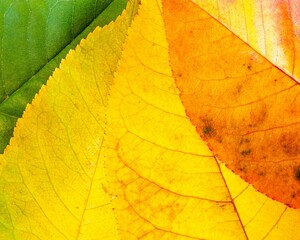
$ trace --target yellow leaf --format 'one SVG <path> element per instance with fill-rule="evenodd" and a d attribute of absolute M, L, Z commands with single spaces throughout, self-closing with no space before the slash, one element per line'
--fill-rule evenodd
<path fill-rule="evenodd" d="M 168 50 L 160 3 L 154 0 L 143 1 L 138 15 L 132 25 L 124 49 L 121 61 L 109 99 L 106 138 L 104 145 L 106 150 L 104 154 L 109 185 L 108 190 L 114 196 L 113 203 L 122 239 L 275 239 L 296 239 L 300 237 L 298 229 L 300 218 L 300 211 L 289 208 L 261 194 L 230 171 L 214 157 L 204 142 L 200 140 L 194 127 L 190 124 L 180 100 L 178 91 L 174 82 L 169 65 Z M 167 2 L 171 5 L 176 2 Z"/>
<path fill-rule="evenodd" d="M 6 240 L 13 239 L 19 240 L 30 239 L 118 239 L 118 234 L 115 219 L 111 210 L 110 200 L 102 186 L 104 181 L 103 163 L 99 159 L 102 147 L 105 119 L 105 108 L 107 101 L 107 92 L 112 82 L 128 27 L 137 7 L 137 2 L 131 2 L 122 16 L 102 29 L 98 28 L 84 40 L 80 44 L 75 51 L 71 51 L 67 57 L 49 80 L 47 86 L 42 88 L 39 94 L 27 108 L 23 117 L 18 123 L 9 147 L 1 157 L 0 163 L 2 168 L 0 186 L 1 190 L 0 197 L 0 239 Z"/>
<path fill-rule="evenodd" d="M 14 137 L 0 160 L 1 171 L 0 188 L 0 239 L 133 239 L 264 239 L 299 239 L 300 210 L 292 209 L 261 194 L 230 171 L 220 162 L 201 139 L 186 114 L 169 63 L 169 51 L 162 14 L 161 1 L 144 0 L 128 34 L 120 62 L 121 48 L 131 18 L 135 13 L 136 4 L 131 5 L 131 9 L 114 23 L 103 29 L 98 29 L 77 47 L 67 58 L 28 108 L 17 126 Z M 119 65 L 118 70 L 113 81 L 113 74 Z"/>

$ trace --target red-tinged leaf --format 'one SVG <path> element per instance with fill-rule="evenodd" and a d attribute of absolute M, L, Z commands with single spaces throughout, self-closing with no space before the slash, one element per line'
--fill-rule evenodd
<path fill-rule="evenodd" d="M 300 87 L 298 83 L 267 60 L 198 6 L 190 1 L 171 1 L 165 1 L 165 20 L 167 35 L 169 42 L 170 60 L 176 82 L 181 94 L 181 98 L 191 122 L 195 125 L 200 136 L 207 141 L 209 146 L 227 166 L 260 191 L 275 199 L 295 208 L 300 208 L 300 93 Z"/>

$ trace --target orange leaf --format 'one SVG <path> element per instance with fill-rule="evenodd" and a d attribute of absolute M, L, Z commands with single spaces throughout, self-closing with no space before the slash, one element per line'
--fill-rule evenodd
<path fill-rule="evenodd" d="M 275 199 L 295 208 L 300 208 L 300 133 L 300 87 L 298 83 L 267 60 L 198 6 L 190 1 L 182 0 L 178 1 L 172 0 L 164 1 L 165 11 L 164 15 L 167 35 L 169 42 L 170 62 L 177 85 L 181 93 L 180 97 L 186 109 L 187 114 L 202 138 L 207 141 L 209 146 L 228 167 L 260 191 Z"/>
<path fill-rule="evenodd" d="M 256 0 L 250 0 L 246 1 L 240 0 L 218 0 L 208 1 L 192 0 L 198 5 L 223 24 L 229 29 L 275 65 L 300 82 L 300 17 L 300 0 L 295 0 L 291 1 L 285 0 L 268 1 Z"/>

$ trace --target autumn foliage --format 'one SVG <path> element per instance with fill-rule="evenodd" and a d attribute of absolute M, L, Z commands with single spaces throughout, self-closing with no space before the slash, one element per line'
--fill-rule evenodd
<path fill-rule="evenodd" d="M 275 63 L 238 36 L 234 31 L 225 26 L 197 1 L 181 0 L 145 0 L 140 3 L 132 0 L 119 18 L 103 28 L 97 28 L 70 53 L 25 111 L 23 117 L 19 120 L 10 144 L 0 158 L 0 239 L 127 239 L 217 239 L 299 239 L 300 203 L 299 120 L 300 116 L 299 85 L 294 75 Z M 232 5 L 236 1 L 225 1 Z"/>

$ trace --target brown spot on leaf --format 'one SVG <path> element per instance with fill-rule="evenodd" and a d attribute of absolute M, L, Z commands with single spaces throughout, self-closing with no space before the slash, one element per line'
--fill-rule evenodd
<path fill-rule="evenodd" d="M 179 73 L 183 73 L 182 78 L 175 78 L 176 85 L 181 93 L 180 97 L 189 118 L 196 127 L 200 137 L 206 141 L 209 148 L 216 153 L 218 159 L 258 190 L 272 198 L 295 208 L 300 208 L 300 180 L 295 179 L 295 166 L 300 166 L 299 155 L 300 136 L 294 136 L 299 132 L 300 110 L 300 85 L 295 85 L 294 80 L 234 36 L 224 38 L 221 43 L 215 41 L 215 36 L 229 36 L 228 29 L 222 27 L 210 17 L 208 21 L 201 20 L 201 25 L 195 21 L 186 23 L 177 19 L 191 18 L 196 20 L 205 13 L 191 3 L 190 12 L 183 17 L 170 3 L 170 9 L 175 10 L 168 12 L 166 19 L 166 30 L 168 37 L 170 59 L 174 76 Z M 222 52 L 222 60 L 218 54 L 211 54 L 207 57 L 205 49 L 209 49 L 210 52 Z M 186 61 L 183 65 L 181 61 L 183 55 Z M 178 30 L 177 34 L 173 34 L 174 27 Z M 227 48 L 234 44 L 235 48 Z M 182 7 L 188 6 L 187 1 Z M 230 0 L 220 0 L 225 3 Z M 205 29 L 207 34 L 201 34 Z M 295 192 L 295 198 L 290 197 Z M 217 140 L 222 139 L 222 144 Z M 190 36 L 183 39 L 182 36 Z M 220 78 L 223 81 L 215 81 Z M 193 30 L 193 34 L 188 33 Z"/>
<path fill-rule="evenodd" d="M 267 174 L 265 173 L 267 172 L 262 171 L 258 172 L 258 175 L 261 176 L 265 176 Z"/>
<path fill-rule="evenodd" d="M 210 138 L 214 136 L 215 136 L 216 131 L 214 127 L 213 128 L 213 124 L 212 120 L 204 119 L 203 121 L 203 125 L 202 132 L 204 136 Z"/>
<path fill-rule="evenodd" d="M 296 132 L 289 132 L 281 135 L 280 140 L 280 144 L 282 151 L 286 154 L 291 157 L 294 157 L 300 154 L 300 137 L 298 133 Z"/>
<path fill-rule="evenodd" d="M 203 133 L 206 135 L 210 135 L 214 130 L 211 125 L 208 125 L 203 128 Z"/>
<path fill-rule="evenodd" d="M 246 156 L 250 155 L 251 153 L 251 149 L 249 149 L 241 151 L 241 155 Z"/>
<path fill-rule="evenodd" d="M 247 165 L 246 165 L 244 160 L 241 160 L 237 162 L 236 165 L 236 169 L 237 169 L 239 170 L 241 174 L 246 173 L 247 173 L 248 170 Z"/>
<path fill-rule="evenodd" d="M 237 85 L 236 89 L 235 87 L 236 91 L 235 93 L 239 95 L 240 94 L 243 87 L 242 85 Z"/>
<path fill-rule="evenodd" d="M 300 181 L 300 166 L 298 166 L 297 168 L 296 166 L 295 173 L 295 179 L 298 181 Z"/>
<path fill-rule="evenodd" d="M 248 144 L 252 141 L 251 140 L 250 138 L 244 138 L 246 139 L 242 138 L 240 142 L 240 145 L 245 144 L 250 145 Z"/>

